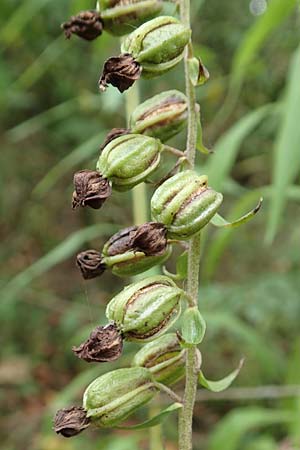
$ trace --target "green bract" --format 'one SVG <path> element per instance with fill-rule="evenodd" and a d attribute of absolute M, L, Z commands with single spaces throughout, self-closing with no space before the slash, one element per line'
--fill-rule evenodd
<path fill-rule="evenodd" d="M 145 21 L 154 17 L 162 10 L 162 1 L 160 0 L 104 0 L 99 0 L 97 4 L 97 8 L 100 12 L 105 30 L 115 35 L 119 36 L 130 33 L 135 28 L 145 22 Z"/>
<path fill-rule="evenodd" d="M 149 370 L 140 367 L 132 368 L 119 369 L 106 373 L 95 380 L 89 385 L 84 394 L 83 401 L 83 407 L 87 412 L 87 416 L 96 426 L 103 427 L 112 427 L 119 424 L 138 408 L 152 399 L 158 390 L 155 386 L 152 374 Z"/>
<path fill-rule="evenodd" d="M 168 385 L 174 384 L 184 376 L 185 370 L 185 362 L 186 350 L 181 348 L 177 335 L 174 333 L 168 333 L 143 346 L 139 352 L 135 355 L 132 366 L 146 367 L 151 371 L 156 381 Z"/>
<path fill-rule="evenodd" d="M 105 146 L 99 158 L 97 165 L 97 169 L 103 176 L 111 181 L 114 189 L 121 191 L 128 190 L 146 179 L 158 166 L 160 162 L 160 156 L 163 146 L 160 141 L 151 137 L 135 134 L 130 134 L 116 138 Z"/>
<path fill-rule="evenodd" d="M 207 186 L 207 176 L 198 176 L 194 171 L 185 171 L 177 174 L 165 181 L 155 192 L 151 200 L 151 209 L 153 218 L 158 221 L 166 225 L 169 237 L 184 239 L 188 238 L 196 233 L 206 225 L 216 213 L 222 202 L 223 198 L 222 194 L 215 191 Z"/>
<path fill-rule="evenodd" d="M 191 35 L 191 30 L 187 28 L 178 20 L 170 16 L 161 16 L 145 23 L 138 28 L 127 37 L 122 44 L 121 48 L 122 54 L 130 54 L 142 67 L 142 75 L 149 78 L 161 75 L 175 66 L 183 57 L 183 51 L 190 39 Z"/>
<path fill-rule="evenodd" d="M 157 276 L 147 278 L 139 282 L 130 285 L 126 287 L 108 303 L 106 310 L 106 315 L 108 319 L 114 322 L 121 332 L 125 339 L 137 342 L 151 340 L 166 331 L 178 318 L 181 310 L 180 301 L 183 294 L 182 290 L 178 288 L 174 282 L 165 276 Z"/>
<path fill-rule="evenodd" d="M 138 106 L 133 112 L 130 119 L 130 127 L 132 132 L 144 134 L 158 138 L 162 141 L 166 141 L 175 135 L 185 127 L 187 123 L 187 99 L 184 94 L 176 90 L 171 90 L 159 94 L 147 100 Z"/>

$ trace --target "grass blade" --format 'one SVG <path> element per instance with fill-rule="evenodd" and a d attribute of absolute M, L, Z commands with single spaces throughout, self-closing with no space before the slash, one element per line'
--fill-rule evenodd
<path fill-rule="evenodd" d="M 273 192 L 270 207 L 270 214 L 267 227 L 266 238 L 267 242 L 271 243 L 276 235 L 287 197 L 287 189 L 294 181 L 300 169 L 300 154 L 299 150 L 300 142 L 300 129 L 299 125 L 300 107 L 300 85 L 299 81 L 300 65 L 300 46 L 297 50 L 291 63 L 289 74 L 284 112 L 278 136 L 275 145 L 275 149 L 273 173 Z"/>
<path fill-rule="evenodd" d="M 0 308 L 4 308 L 7 303 L 17 299 L 18 294 L 35 279 L 37 278 L 49 270 L 54 266 L 66 260 L 79 250 L 82 244 L 97 237 L 108 235 L 115 231 L 119 228 L 113 224 L 98 224 L 83 229 L 72 234 L 53 249 L 22 272 L 18 274 L 4 286 L 1 292 L 1 304 Z"/>

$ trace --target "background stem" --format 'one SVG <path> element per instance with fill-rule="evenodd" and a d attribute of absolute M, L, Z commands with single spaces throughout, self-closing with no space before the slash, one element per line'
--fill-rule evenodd
<path fill-rule="evenodd" d="M 183 407 L 179 414 L 179 450 L 192 450 L 192 427 L 193 413 L 196 396 L 199 367 L 197 355 L 197 348 L 195 346 L 187 350 L 186 369 L 186 380 Z M 191 82 L 189 72 L 188 60 L 192 55 L 192 48 L 191 44 L 185 50 L 184 64 L 185 70 L 186 93 L 188 100 L 188 117 L 187 150 L 187 158 L 190 163 L 191 168 L 194 168 L 196 152 L 197 128 L 197 123 L 196 100 L 195 89 Z M 199 305 L 198 304 L 199 266 L 200 266 L 200 232 L 192 237 L 189 244 L 188 261 L 187 292 L 192 299 L 195 306 Z M 190 0 L 180 0 L 180 9 L 181 21 L 188 27 L 190 27 Z"/>

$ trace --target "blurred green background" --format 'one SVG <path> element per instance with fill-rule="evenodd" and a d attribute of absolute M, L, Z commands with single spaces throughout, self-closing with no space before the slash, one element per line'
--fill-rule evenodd
<path fill-rule="evenodd" d="M 0 382 L 1 386 L 1 444 L 5 450 L 80 450 L 132 450 L 149 448 L 149 432 L 90 431 L 72 440 L 57 437 L 51 429 L 53 412 L 59 407 L 79 402 L 84 388 L 94 378 L 109 368 L 128 365 L 136 346 L 127 344 L 123 359 L 109 366 L 90 366 L 74 357 L 69 348 L 83 341 L 94 326 L 105 322 L 104 311 L 107 300 L 125 284 L 106 272 L 101 279 L 83 282 L 74 264 L 74 256 L 79 250 L 91 247 L 100 248 L 113 231 L 132 224 L 131 194 L 117 194 L 99 211 L 85 210 L 71 211 L 72 173 L 79 168 L 93 168 L 104 135 L 111 127 L 125 127 L 124 97 L 111 87 L 100 96 L 96 84 L 104 59 L 119 52 L 119 41 L 105 33 L 91 44 L 74 37 L 67 42 L 60 31 L 60 23 L 79 10 L 94 8 L 94 2 L 86 0 L 2 0 L 0 4 L 1 210 L 1 293 L 0 297 L 1 343 Z M 246 357 L 244 368 L 226 398 L 212 401 L 203 390 L 195 407 L 195 450 L 291 450 L 300 448 L 300 304 L 299 247 L 300 193 L 299 180 L 300 158 L 300 9 L 296 0 L 193 0 L 193 36 L 196 54 L 201 56 L 211 75 L 210 81 L 196 92 L 201 108 L 205 145 L 215 150 L 214 156 L 199 156 L 199 171 L 208 173 L 211 185 L 225 193 L 222 214 L 233 219 L 255 206 L 260 196 L 264 197 L 263 209 L 251 223 L 233 231 L 215 231 L 208 226 L 202 260 L 200 306 L 209 328 L 202 348 L 204 373 L 212 379 L 221 378 L 236 366 L 241 355 Z M 176 70 L 156 80 L 139 83 L 142 99 L 171 88 L 183 89 L 184 76 L 181 64 Z M 156 428 L 151 432 L 152 450 L 176 450 L 176 415 L 163 423 L 164 447 L 155 442 L 161 431 Z M 183 149 L 184 139 L 182 135 L 171 143 Z M 166 3 L 166 10 L 174 14 L 176 6 Z M 132 423 L 144 416 L 144 412 L 131 419 Z M 270 391 L 262 387 L 273 385 Z"/>

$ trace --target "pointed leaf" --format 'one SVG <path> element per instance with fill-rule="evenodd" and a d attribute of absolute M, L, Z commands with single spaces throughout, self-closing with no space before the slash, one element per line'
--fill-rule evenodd
<path fill-rule="evenodd" d="M 188 346 L 193 345 L 197 345 L 201 343 L 204 337 L 206 329 L 206 324 L 204 320 L 197 307 L 188 307 L 184 313 L 182 319 L 182 337 L 184 341 L 183 345 L 187 344 Z"/>
<path fill-rule="evenodd" d="M 213 153 L 211 150 L 207 149 L 203 143 L 203 136 L 201 120 L 200 109 L 197 115 L 197 136 L 196 147 L 201 153 L 205 154 L 209 154 Z"/>
<path fill-rule="evenodd" d="M 210 76 L 210 75 L 207 69 L 202 62 L 200 58 L 193 57 L 188 60 L 189 70 L 190 79 L 194 87 L 202 85 L 208 81 Z"/>
<path fill-rule="evenodd" d="M 257 213 L 260 210 L 263 200 L 261 197 L 256 207 L 249 212 L 238 219 L 234 221 L 230 222 L 226 221 L 222 216 L 217 213 L 210 221 L 214 226 L 224 228 L 224 227 L 229 228 L 237 227 L 247 222 L 253 218 Z"/>
<path fill-rule="evenodd" d="M 236 378 L 238 375 L 243 365 L 245 359 L 241 359 L 239 365 L 235 370 L 225 377 L 224 378 L 217 381 L 212 381 L 207 379 L 204 375 L 202 371 L 200 371 L 199 378 L 199 383 L 204 387 L 209 390 L 213 392 L 219 392 L 223 391 L 229 387 Z"/>
<path fill-rule="evenodd" d="M 115 428 L 127 430 L 139 430 L 148 428 L 153 427 L 158 425 L 164 420 L 165 420 L 168 415 L 177 410 L 183 407 L 181 403 L 174 403 L 169 406 L 163 410 L 157 415 L 139 424 L 131 426 L 125 426 L 115 427 Z"/>

